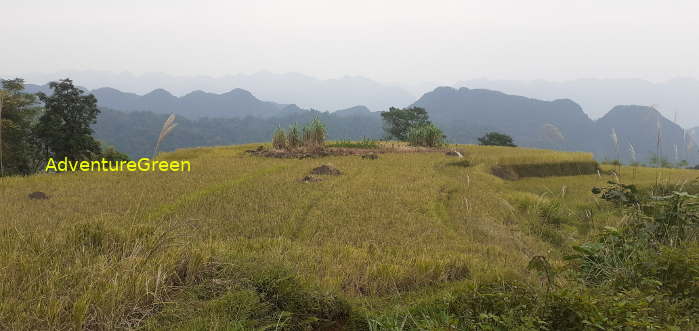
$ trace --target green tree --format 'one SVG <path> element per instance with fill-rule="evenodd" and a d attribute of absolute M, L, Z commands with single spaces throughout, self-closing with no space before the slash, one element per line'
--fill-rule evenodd
<path fill-rule="evenodd" d="M 490 132 L 482 137 L 478 138 L 479 144 L 486 146 L 502 146 L 515 147 L 517 146 L 513 143 L 513 139 L 508 135 L 496 132 Z"/>
<path fill-rule="evenodd" d="M 105 148 L 101 148 L 101 153 L 99 157 L 100 159 L 104 159 L 108 161 L 128 161 L 129 159 L 128 155 L 122 153 L 112 146 L 108 146 Z"/>
<path fill-rule="evenodd" d="M 389 111 L 381 113 L 384 123 L 384 129 L 388 135 L 389 138 L 394 138 L 403 141 L 407 141 L 409 131 L 413 128 L 419 127 L 430 123 L 426 110 L 418 107 L 413 107 L 401 109 L 399 108 L 391 107 Z"/>
<path fill-rule="evenodd" d="M 17 78 L 10 80 L 2 80 L 0 92 L 0 176 L 20 174 L 24 175 L 33 173 L 38 169 L 40 157 L 37 141 L 32 129 L 41 110 L 37 103 L 36 96 L 31 94 L 23 93 L 25 82 L 21 79 Z"/>
<path fill-rule="evenodd" d="M 45 112 L 39 119 L 36 129 L 36 133 L 43 146 L 46 156 L 58 159 L 68 158 L 70 160 L 87 160 L 99 157 L 101 153 L 99 143 L 93 138 L 91 125 L 95 123 L 99 110 L 97 106 L 97 100 L 92 94 L 84 95 L 82 90 L 75 87 L 70 79 L 66 79 L 56 82 L 51 82 L 49 87 L 53 89 L 53 94 L 49 96 L 43 93 L 38 93 L 39 99 L 45 104 Z"/>

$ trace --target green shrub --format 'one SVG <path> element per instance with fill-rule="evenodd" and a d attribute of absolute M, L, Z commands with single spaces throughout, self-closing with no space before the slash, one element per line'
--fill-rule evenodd
<path fill-rule="evenodd" d="M 490 132 L 485 135 L 479 138 L 478 139 L 480 145 L 489 146 L 499 146 L 514 147 L 518 147 L 514 143 L 512 138 L 508 135 L 496 132 Z"/>
<path fill-rule="evenodd" d="M 438 127 L 430 123 L 419 126 L 411 128 L 408 132 L 407 137 L 408 142 L 413 146 L 434 147 L 440 147 L 446 144 L 446 137 L 443 133 Z"/>

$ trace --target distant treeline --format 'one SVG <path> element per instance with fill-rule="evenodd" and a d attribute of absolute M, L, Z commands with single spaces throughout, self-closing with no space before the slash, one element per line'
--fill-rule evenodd
<path fill-rule="evenodd" d="M 293 124 L 307 123 L 317 118 L 326 126 L 329 140 L 359 140 L 363 138 L 378 139 L 383 136 L 382 121 L 380 115 L 339 116 L 331 113 L 310 110 L 272 118 L 249 117 L 221 119 L 204 118 L 193 120 L 178 116 L 178 126 L 161 144 L 160 151 L 170 151 L 180 148 L 225 145 L 259 142 L 269 142 L 276 128 L 286 128 Z M 133 159 L 151 154 L 161 128 L 168 115 L 149 112 L 124 112 L 107 109 L 102 109 L 94 128 L 96 138 L 115 146 L 119 151 L 128 155 Z"/>

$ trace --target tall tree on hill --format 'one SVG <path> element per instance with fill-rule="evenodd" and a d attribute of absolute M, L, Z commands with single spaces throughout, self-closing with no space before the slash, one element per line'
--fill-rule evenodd
<path fill-rule="evenodd" d="M 405 108 L 403 109 L 392 107 L 388 110 L 390 111 L 380 113 L 384 122 L 384 129 L 390 138 L 395 138 L 402 141 L 406 141 L 408 138 L 408 133 L 411 129 L 430 124 L 428 114 L 424 108 L 416 107 Z"/>
<path fill-rule="evenodd" d="M 40 111 L 35 95 L 24 93 L 24 81 L 18 78 L 10 80 L 2 80 L 0 91 L 0 176 L 21 174 L 26 175 L 36 171 L 40 157 L 36 139 L 33 133 L 33 126 Z"/>
<path fill-rule="evenodd" d="M 92 94 L 84 95 L 82 90 L 75 87 L 70 79 L 66 79 L 56 82 L 52 82 L 48 85 L 53 89 L 53 94 L 49 96 L 43 93 L 38 93 L 39 99 L 45 104 L 45 112 L 40 118 L 36 128 L 37 136 L 43 145 L 46 156 L 58 159 L 80 160 L 93 159 L 101 153 L 99 144 L 92 136 L 93 131 L 90 126 L 96 122 L 96 118 L 100 111 L 97 107 L 97 100 Z"/>

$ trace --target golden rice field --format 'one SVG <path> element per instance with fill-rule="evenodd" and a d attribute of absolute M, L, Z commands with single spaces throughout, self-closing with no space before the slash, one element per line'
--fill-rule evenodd
<path fill-rule="evenodd" d="M 67 173 L 0 179 L 0 329 L 286 329 L 307 328 L 338 330 L 371 327 L 367 316 L 397 309 L 462 285 L 515 280 L 539 287 L 540 279 L 526 268 L 533 256 L 545 255 L 555 264 L 561 262 L 564 244 L 578 242 L 619 221 L 618 214 L 593 199 L 590 188 L 616 179 L 604 169 L 598 174 L 555 177 L 532 177 L 510 182 L 491 175 L 490 169 L 497 165 L 592 161 L 589 154 L 497 147 L 455 146 L 465 154 L 465 162 L 441 153 L 387 153 L 372 161 L 354 155 L 309 159 L 277 159 L 251 156 L 243 152 L 255 145 L 180 150 L 160 156 L 164 160 L 191 160 L 191 173 Z M 624 182 L 648 185 L 660 181 L 681 182 L 697 178 L 696 171 L 623 167 L 620 176 Z M 324 181 L 312 183 L 298 182 L 313 168 L 329 162 L 344 173 L 339 176 L 321 176 Z M 541 221 L 537 208 L 554 200 L 560 202 L 557 227 Z M 27 195 L 35 191 L 46 192 L 49 200 L 30 200 Z"/>

